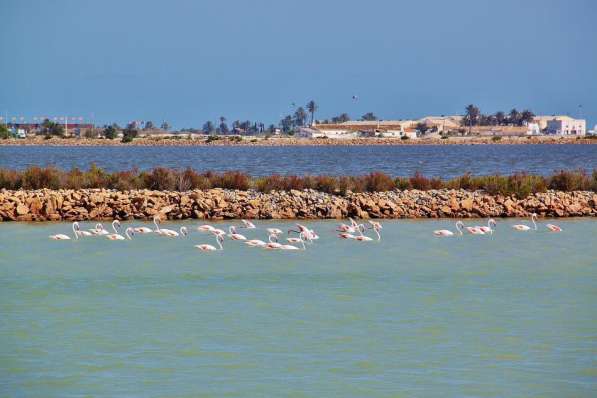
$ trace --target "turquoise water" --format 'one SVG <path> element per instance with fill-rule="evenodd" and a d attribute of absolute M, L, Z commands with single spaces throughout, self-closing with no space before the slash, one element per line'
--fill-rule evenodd
<path fill-rule="evenodd" d="M 132 241 L 114 242 L 96 238 L 74 241 L 49 241 L 48 234 L 70 232 L 70 224 L 0 224 L 0 396 L 17 397 L 397 397 L 588 397 L 597 395 L 597 279 L 596 220 L 557 221 L 565 230 L 559 234 L 540 232 L 515 233 L 506 226 L 521 220 L 502 220 L 495 235 L 440 239 L 431 236 L 432 229 L 453 227 L 450 221 L 385 221 L 382 242 L 363 243 L 337 240 L 332 232 L 335 222 L 306 223 L 317 230 L 322 238 L 305 252 L 268 252 L 226 240 L 223 253 L 199 253 L 192 244 L 213 242 L 208 236 L 194 232 L 188 240 L 142 236 Z M 263 237 L 263 229 L 243 232 L 252 237 Z M 262 223 L 258 226 L 291 226 L 282 222 Z M 173 227 L 197 223 L 164 223 Z"/>

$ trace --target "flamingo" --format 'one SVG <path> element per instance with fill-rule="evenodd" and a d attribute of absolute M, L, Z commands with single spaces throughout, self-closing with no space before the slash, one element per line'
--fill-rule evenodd
<path fill-rule="evenodd" d="M 150 228 L 145 226 L 141 226 L 139 227 L 132 227 L 133 232 L 136 234 L 146 234 L 155 232 Z"/>
<path fill-rule="evenodd" d="M 476 226 L 465 226 L 462 222 L 462 225 L 465 231 L 470 234 L 475 235 L 485 235 L 485 232 L 478 227 Z"/>
<path fill-rule="evenodd" d="M 81 230 L 78 222 L 73 222 L 72 227 L 75 232 L 76 235 L 80 236 L 84 236 L 88 237 L 93 236 L 95 235 L 88 231 Z"/>
<path fill-rule="evenodd" d="M 281 229 L 277 228 L 267 228 L 266 231 L 267 231 L 269 235 L 280 235 L 284 232 Z"/>
<path fill-rule="evenodd" d="M 248 239 L 243 235 L 241 234 L 238 234 L 235 227 L 234 226 L 230 226 L 229 228 L 229 232 L 228 237 L 229 237 L 233 240 L 242 240 L 244 241 Z"/>
<path fill-rule="evenodd" d="M 216 235 L 219 235 L 223 237 L 227 234 L 226 233 L 224 230 L 220 229 L 214 228 L 211 232 Z"/>
<path fill-rule="evenodd" d="M 213 232 L 214 229 L 215 231 L 215 227 L 212 226 L 207 224 L 203 224 L 205 225 L 201 225 L 196 228 L 199 232 Z"/>
<path fill-rule="evenodd" d="M 338 237 L 344 239 L 355 239 L 356 237 L 356 236 L 350 233 L 346 232 L 340 232 L 342 233 L 338 234 Z"/>
<path fill-rule="evenodd" d="M 71 239 L 68 235 L 64 234 L 57 234 L 53 235 L 50 235 L 49 238 L 53 240 L 71 240 Z M 74 223 L 72 224 L 72 228 L 74 235 L 75 239 L 79 240 L 79 234 L 78 236 L 76 226 L 78 226 L 78 223 Z"/>
<path fill-rule="evenodd" d="M 337 229 L 335 230 L 338 232 L 353 233 L 357 232 L 358 224 L 351 218 L 349 218 L 350 224 L 350 225 L 344 223 L 339 225 Z"/>
<path fill-rule="evenodd" d="M 378 232 L 379 231 L 383 228 L 380 222 L 375 221 L 371 220 L 368 221 L 371 226 L 370 228 L 377 228 Z"/>
<path fill-rule="evenodd" d="M 315 240 L 319 239 L 319 236 L 312 230 L 301 224 L 296 224 L 298 230 L 290 229 L 288 231 L 288 235 L 292 232 L 300 234 L 303 233 L 306 240 L 310 242 L 313 240 Z"/>
<path fill-rule="evenodd" d="M 214 246 L 209 244 L 204 244 L 196 245 L 193 247 L 195 247 L 204 252 L 211 251 L 223 250 L 223 239 L 222 235 L 214 234 L 217 243 L 219 247 L 219 249 Z"/>
<path fill-rule="evenodd" d="M 302 246 L 302 250 L 306 250 L 306 247 L 304 241 L 304 235 L 300 233 L 299 238 L 295 238 L 291 237 L 286 240 L 290 243 L 300 243 Z M 289 250 L 293 250 L 298 249 L 297 247 L 290 245 L 283 245 L 282 249 Z"/>
<path fill-rule="evenodd" d="M 552 232 L 562 232 L 562 228 L 556 225 L 552 224 L 547 224 L 546 227 Z"/>
<path fill-rule="evenodd" d="M 105 229 L 101 223 L 97 223 L 94 229 L 90 229 L 89 231 L 92 235 L 96 235 L 100 236 L 109 234 L 109 232 Z"/>
<path fill-rule="evenodd" d="M 256 229 L 256 228 L 255 224 L 250 221 L 246 220 L 241 220 L 242 225 L 243 224 L 242 228 L 252 229 Z"/>
<path fill-rule="evenodd" d="M 252 247 L 263 247 L 267 244 L 264 241 L 256 239 L 251 239 L 253 240 L 248 240 L 244 242 L 247 246 Z"/>
<path fill-rule="evenodd" d="M 161 236 L 168 237 L 177 237 L 179 236 L 179 232 L 169 229 L 160 228 L 158 223 L 159 217 L 155 216 L 153 220 L 154 224 L 157 228 L 153 231 Z"/>
<path fill-rule="evenodd" d="M 434 236 L 443 237 L 453 236 L 454 234 L 453 232 L 449 230 L 444 229 L 442 230 L 437 230 L 433 231 Z M 457 230 L 460 235 L 463 235 L 462 229 L 461 229 L 464 225 L 461 221 L 457 221 L 455 225 Z"/>
<path fill-rule="evenodd" d="M 512 228 L 518 231 L 528 231 L 532 229 L 530 226 L 523 224 L 515 224 L 517 225 L 513 225 Z M 535 221 L 537 215 L 536 213 L 532 213 L 531 216 L 531 220 L 534 226 L 533 230 L 534 228 L 535 232 L 537 229 L 537 225 Z"/>
<path fill-rule="evenodd" d="M 492 230 L 492 226 L 495 228 L 497 225 L 496 221 L 494 219 L 490 218 L 489 220 L 488 218 L 487 226 L 476 226 L 474 227 L 485 233 L 493 234 L 494 230 L 493 228 Z"/>
<path fill-rule="evenodd" d="M 131 234 L 132 235 L 134 235 L 134 231 L 133 228 L 129 227 L 125 230 L 125 236 L 121 236 L 123 235 L 117 233 L 111 234 L 106 235 L 106 238 L 113 241 L 118 240 L 126 240 L 124 239 L 132 240 Z"/>
<path fill-rule="evenodd" d="M 283 246 L 280 242 L 279 244 L 277 236 L 278 235 L 270 234 L 268 240 L 270 241 L 264 245 L 266 246 L 263 246 L 264 249 L 269 250 L 275 250 L 279 249 Z"/>
<path fill-rule="evenodd" d="M 361 223 L 359 226 L 358 232 L 359 230 L 359 235 L 355 235 L 353 239 L 359 241 L 370 241 L 374 240 L 370 237 L 366 236 L 363 234 L 364 226 L 363 227 Z M 378 236 L 378 240 L 381 239 L 381 238 L 376 228 L 375 230 Z"/>

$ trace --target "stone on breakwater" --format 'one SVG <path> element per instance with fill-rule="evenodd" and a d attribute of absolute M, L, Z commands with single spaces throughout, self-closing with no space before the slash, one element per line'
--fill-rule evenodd
<path fill-rule="evenodd" d="M 551 191 L 531 195 L 523 199 L 462 190 L 439 190 L 421 191 L 415 190 L 362 193 L 348 193 L 344 196 L 333 195 L 311 190 L 273 191 L 269 193 L 217 189 L 174 192 L 143 190 L 133 191 L 114 191 L 103 189 L 57 190 L 42 189 L 29 191 L 0 191 L 0 221 L 75 221 L 121 219 L 137 219 L 150 220 L 156 215 L 170 219 L 208 219 L 215 220 L 244 218 L 259 219 L 314 219 L 355 217 L 360 218 L 429 218 L 448 217 L 459 218 L 482 217 L 520 217 L 535 212 L 542 216 L 561 217 L 584 216 L 597 216 L 597 193 L 584 191 L 570 192 Z"/>

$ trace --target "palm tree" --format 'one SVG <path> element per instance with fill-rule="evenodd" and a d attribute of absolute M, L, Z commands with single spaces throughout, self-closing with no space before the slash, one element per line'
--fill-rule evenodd
<path fill-rule="evenodd" d="M 295 111 L 294 116 L 295 125 L 298 126 L 304 126 L 305 122 L 307 118 L 307 115 L 303 107 L 300 107 Z"/>
<path fill-rule="evenodd" d="M 366 112 L 361 118 L 361 120 L 366 121 L 373 121 L 377 120 L 377 117 L 371 112 Z"/>
<path fill-rule="evenodd" d="M 221 133 L 223 134 L 227 134 L 230 132 L 226 123 L 226 119 L 224 116 L 220 116 L 219 121 L 220 119 L 220 123 L 219 128 Z"/>
<path fill-rule="evenodd" d="M 497 125 L 503 125 L 503 124 L 506 119 L 504 112 L 500 111 L 499 111 L 495 113 L 495 119 L 497 123 Z"/>
<path fill-rule="evenodd" d="M 472 125 L 478 124 L 478 120 L 480 113 L 480 109 L 472 104 L 470 104 L 465 108 L 466 112 L 465 116 L 465 120 L 469 126 L 469 134 L 470 136 Z"/>
<path fill-rule="evenodd" d="M 306 106 L 307 110 L 311 115 L 311 126 L 314 122 L 314 114 L 318 108 L 318 107 L 314 101 L 312 100 L 308 102 Z"/>
<path fill-rule="evenodd" d="M 519 125 L 521 121 L 521 117 L 520 112 L 518 112 L 516 108 L 514 108 L 510 111 L 509 116 L 509 123 L 513 125 Z"/>
<path fill-rule="evenodd" d="M 521 113 L 520 120 L 521 118 L 521 123 L 529 123 L 533 121 L 535 115 L 534 114 L 534 113 L 527 109 L 526 109 Z"/>

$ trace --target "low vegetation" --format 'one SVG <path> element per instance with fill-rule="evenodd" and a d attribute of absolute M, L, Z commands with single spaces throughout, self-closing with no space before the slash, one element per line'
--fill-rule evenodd
<path fill-rule="evenodd" d="M 269 192 L 275 190 L 298 190 L 311 189 L 323 192 L 343 195 L 349 192 L 375 192 L 412 189 L 424 190 L 441 189 L 462 189 L 471 191 L 482 190 L 492 194 L 515 195 L 522 199 L 532 193 L 543 192 L 549 189 L 563 191 L 597 191 L 597 169 L 590 174 L 583 171 L 560 171 L 548 176 L 541 176 L 518 173 L 507 176 L 496 175 L 486 176 L 474 176 L 467 174 L 452 179 L 428 178 L 417 172 L 412 177 L 392 177 L 379 171 L 360 176 L 292 176 L 273 175 L 262 177 L 252 177 L 240 171 L 230 171 L 219 173 L 210 171 L 201 173 L 189 168 L 183 170 L 171 169 L 159 167 L 148 171 L 132 170 L 116 172 L 109 172 L 92 165 L 88 171 L 75 168 L 65 171 L 54 167 L 41 167 L 33 166 L 23 170 L 0 169 L 0 189 L 16 190 L 21 189 L 29 190 L 42 188 L 61 189 L 103 188 L 120 190 L 145 189 L 181 191 L 216 188 L 245 190 L 252 189 L 262 192 Z"/>

